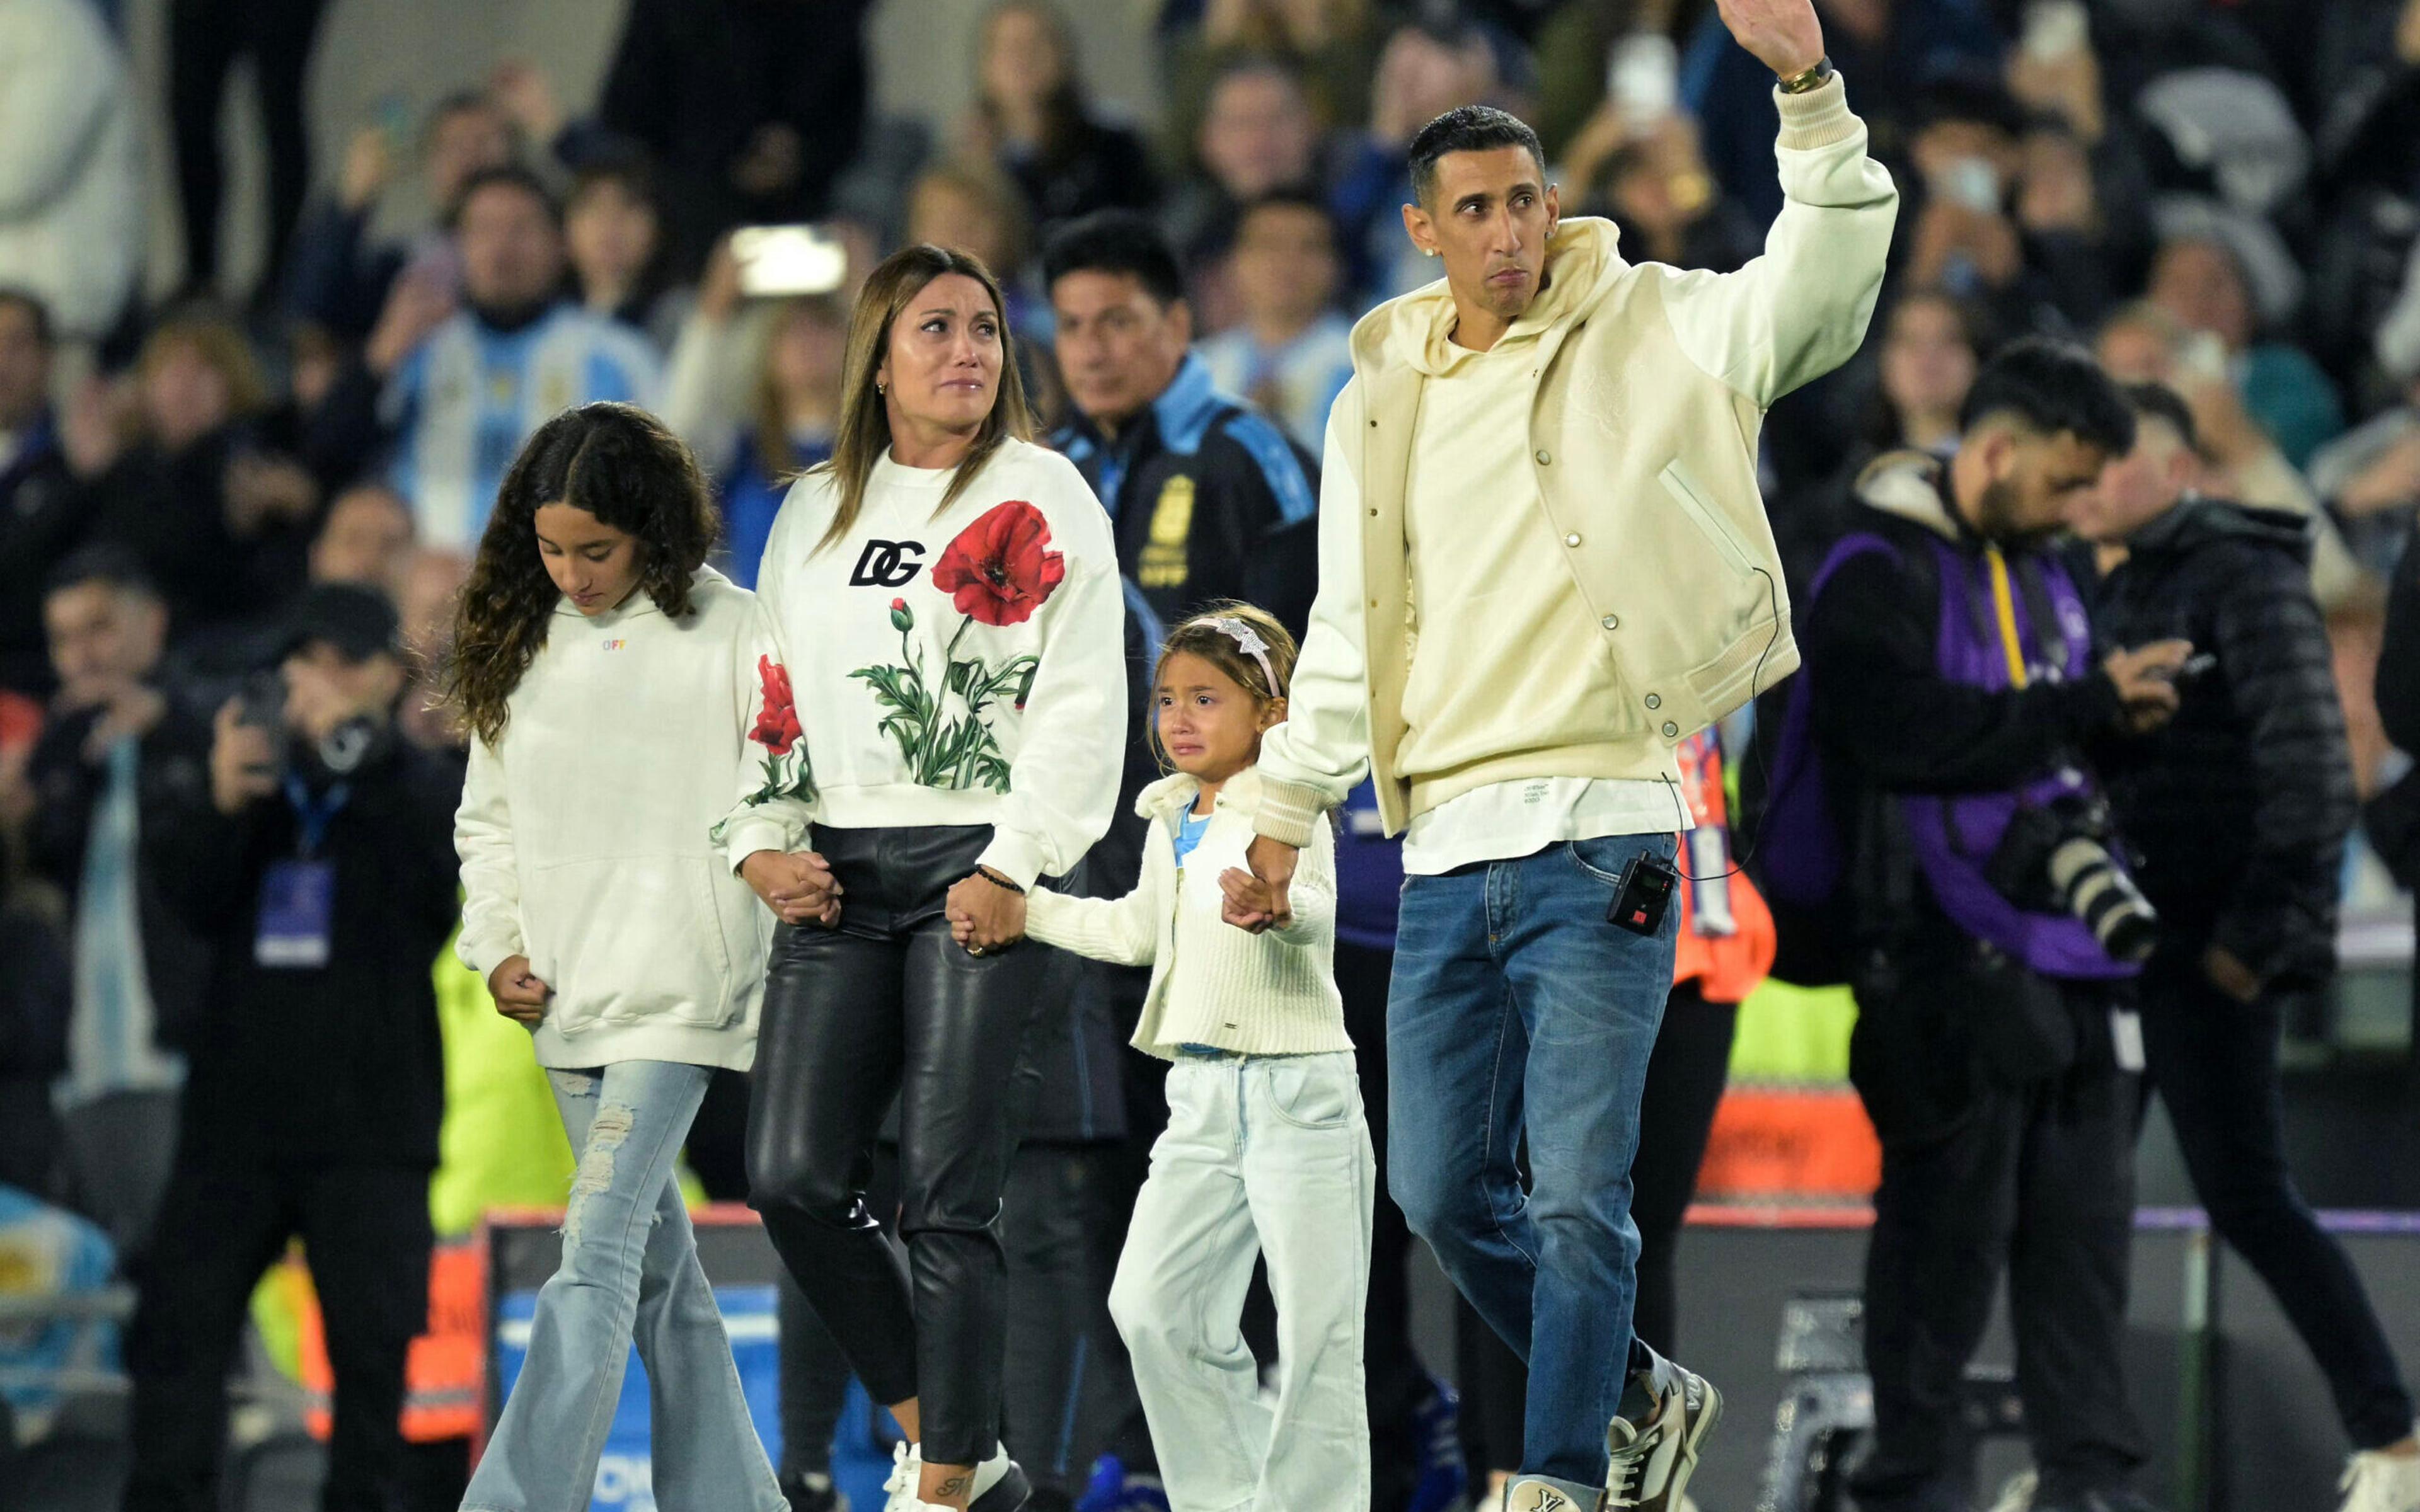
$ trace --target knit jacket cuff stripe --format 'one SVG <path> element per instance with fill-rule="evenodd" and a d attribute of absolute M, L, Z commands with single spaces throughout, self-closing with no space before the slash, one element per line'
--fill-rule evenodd
<path fill-rule="evenodd" d="M 1862 125 L 1848 108 L 1842 79 L 1836 73 L 1819 87 L 1795 96 L 1775 89 L 1773 93 L 1782 124 L 1776 144 L 1782 150 L 1808 150 L 1833 146 L 1851 139 Z"/>
<path fill-rule="evenodd" d="M 1285 782 L 1264 777 L 1260 806 L 1254 820 L 1255 834 L 1298 849 L 1309 845 L 1314 826 L 1326 807 L 1322 791 L 1312 785 Z"/>

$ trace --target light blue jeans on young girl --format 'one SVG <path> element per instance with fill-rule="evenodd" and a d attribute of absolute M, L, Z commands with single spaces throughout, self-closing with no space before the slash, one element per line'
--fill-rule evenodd
<path fill-rule="evenodd" d="M 590 1072 L 549 1072 L 557 1105 L 579 1160 L 563 1232 L 563 1263 L 539 1292 L 525 1363 L 468 1489 L 463 1512 L 582 1512 L 590 1504 L 598 1463 L 619 1401 L 629 1347 L 635 1341 L 650 1385 L 652 1483 L 658 1504 L 668 1508 L 732 1508 L 738 1512 L 786 1512 L 786 1504 L 750 1417 L 727 1335 L 698 1255 L 673 1166 L 712 1074 L 712 1068 L 661 1061 L 628 1061 Z"/>
<path fill-rule="evenodd" d="M 1127 1348 L 1173 1512 L 1309 1512 L 1368 1506 L 1372 1466 L 1363 1360 L 1364 1310 L 1371 1258 L 1374 1160 L 1351 1052 L 1264 1057 L 1187 1050 L 1167 1076 L 1170 1125 L 1155 1145 L 1112 1287 L 1109 1309 Z M 1261 1398 L 1255 1359 L 1241 1335 L 1240 1317 L 1256 1254 L 1264 1257 L 1277 1314 L 1279 1384 L 1273 1404 Z"/>

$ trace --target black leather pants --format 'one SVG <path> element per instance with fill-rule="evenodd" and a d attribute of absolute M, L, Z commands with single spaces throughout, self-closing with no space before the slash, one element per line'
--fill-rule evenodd
<path fill-rule="evenodd" d="M 948 888 L 970 871 L 991 834 L 989 827 L 817 829 L 814 841 L 845 889 L 839 927 L 779 926 L 771 954 L 757 1050 L 748 1149 L 751 1198 L 792 1275 L 876 1402 L 919 1398 L 926 1462 L 977 1464 L 994 1453 L 999 1433 L 1005 1328 L 1005 1264 L 997 1223 L 1013 1149 L 1008 1104 L 1021 1042 L 1040 1005 L 1045 949 L 1031 942 L 979 959 L 953 942 L 943 906 Z M 895 1095 L 900 1107 L 900 1205 L 893 1232 L 865 1201 L 874 1142 Z"/>

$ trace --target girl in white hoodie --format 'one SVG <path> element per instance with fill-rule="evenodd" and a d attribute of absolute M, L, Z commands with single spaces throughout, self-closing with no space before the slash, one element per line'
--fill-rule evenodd
<path fill-rule="evenodd" d="M 1295 645 L 1272 615 L 1233 605 L 1191 618 L 1170 634 L 1155 674 L 1153 738 L 1175 774 L 1143 791 L 1136 809 L 1153 823 L 1137 890 L 1113 903 L 1037 891 L 1028 904 L 1032 937 L 1097 959 L 1154 968 L 1135 1045 L 1174 1063 L 1167 1081 L 1170 1124 L 1156 1145 L 1112 1287 L 1109 1309 L 1127 1346 L 1172 1509 L 1198 1512 L 1249 1505 L 1264 1512 L 1301 1512 L 1368 1504 L 1371 1471 L 1362 1338 L 1375 1175 L 1373 1151 L 1332 966 L 1336 898 L 1333 836 L 1318 825 L 1292 884 L 1291 916 L 1255 935 L 1222 920 L 1231 891 L 1243 910 L 1251 883 L 1245 865 L 1261 783 L 1253 766 L 1263 733 L 1282 720 Z M 1278 1310 L 1280 1381 L 1274 1407 L 1264 1406 L 1238 1320 L 1256 1253 L 1264 1257 Z"/>
<path fill-rule="evenodd" d="M 753 1427 L 672 1168 L 714 1069 L 751 1066 L 769 924 L 748 887 L 721 864 L 709 835 L 744 764 L 770 787 L 802 792 L 811 782 L 772 626 L 751 594 L 702 565 L 714 535 L 713 505 L 692 457 L 657 419 L 630 406 L 596 403 L 559 416 L 535 432 L 506 476 L 460 606 L 449 689 L 474 739 L 456 831 L 466 897 L 458 954 L 487 980 L 500 1011 L 529 1026 L 579 1161 L 564 1227 L 562 1266 L 539 1293 L 526 1361 L 469 1487 L 465 1512 L 579 1512 L 586 1507 L 634 1340 L 651 1386 L 655 1489 L 664 1505 L 784 1512 L 785 1503 Z"/>

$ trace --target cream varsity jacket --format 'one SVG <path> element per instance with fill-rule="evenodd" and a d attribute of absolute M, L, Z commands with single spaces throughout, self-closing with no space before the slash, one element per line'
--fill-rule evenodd
<path fill-rule="evenodd" d="M 1780 565 L 1757 484 L 1755 459 L 1763 411 L 1779 396 L 1841 363 L 1860 346 L 1880 288 L 1898 198 L 1836 78 L 1804 96 L 1775 95 L 1782 122 L 1776 150 L 1786 202 L 1758 259 L 1728 275 L 1623 261 L 1609 222 L 1565 220 L 1548 246 L 1547 279 L 1585 283 L 1539 342 L 1527 446 L 1548 524 L 1614 665 L 1624 697 L 1606 711 L 1602 748 L 1630 743 L 1641 753 L 1637 771 L 1542 774 L 1475 767 L 1423 791 L 1428 808 L 1491 781 L 1526 775 L 1653 776 L 1669 765 L 1669 748 L 1784 676 L 1798 665 Z M 1289 718 L 1264 737 L 1258 832 L 1291 844 L 1306 843 L 1319 811 L 1342 802 L 1369 763 L 1386 831 L 1400 833 L 1412 818 L 1411 791 L 1393 769 L 1412 639 L 1403 495 L 1425 378 L 1409 358 L 1452 329 L 1452 300 L 1442 281 L 1380 306 L 1356 325 L 1353 378 L 1331 410 L 1321 484 L 1320 590 L 1291 690 Z M 1422 654 L 1450 648 L 1451 625 L 1421 626 Z M 1525 711 L 1506 706 L 1497 717 L 1517 724 Z"/>

